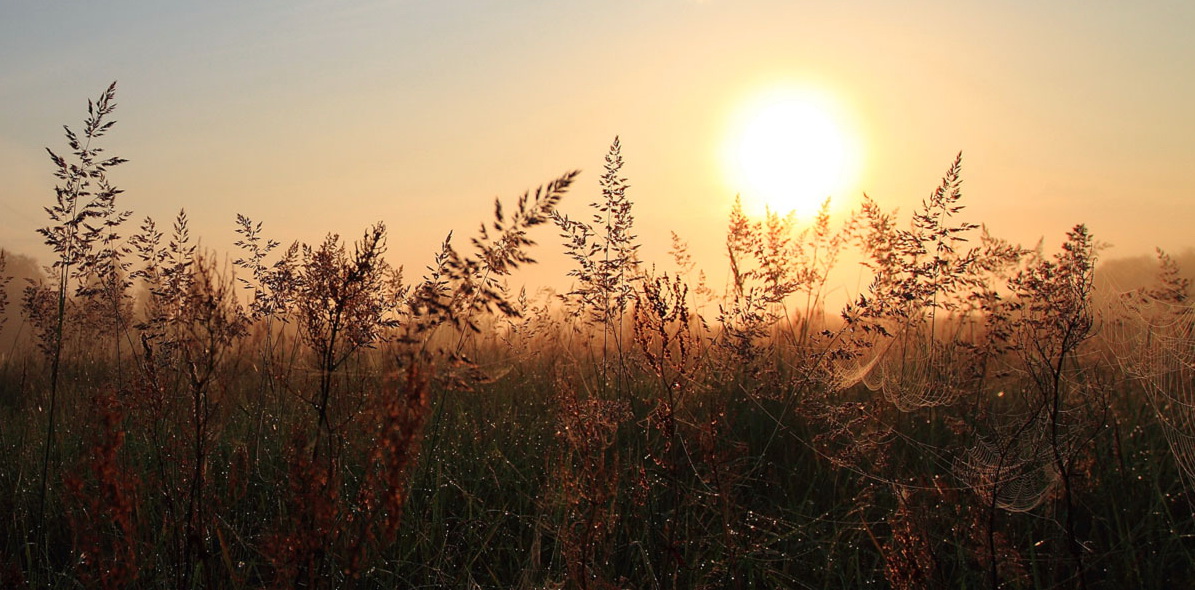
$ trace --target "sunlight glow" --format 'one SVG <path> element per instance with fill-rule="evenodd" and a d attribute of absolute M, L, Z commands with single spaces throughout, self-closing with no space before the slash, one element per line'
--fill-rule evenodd
<path fill-rule="evenodd" d="M 794 211 L 800 216 L 811 216 L 826 198 L 836 197 L 852 186 L 858 173 L 859 159 L 858 149 L 840 122 L 831 103 L 824 98 L 810 93 L 785 91 L 771 93 L 747 104 L 742 108 L 725 146 L 724 161 L 729 182 L 754 214 L 762 213 L 765 207 L 780 213 Z"/>

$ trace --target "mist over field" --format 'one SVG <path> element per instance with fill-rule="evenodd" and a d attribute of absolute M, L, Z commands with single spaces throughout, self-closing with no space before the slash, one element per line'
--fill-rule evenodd
<path fill-rule="evenodd" d="M 1096 272 L 1096 288 L 1107 297 L 1148 287 L 1155 279 L 1158 270 L 1156 256 L 1141 255 L 1133 257 L 1101 259 Z M 30 281 L 45 280 L 44 262 L 22 254 L 6 250 L 7 263 L 6 275 L 12 277 L 5 287 L 9 302 L 19 302 Z M 26 326 L 19 307 L 12 305 L 5 310 L 6 330 L 0 332 L 0 351 L 8 355 L 14 354 L 18 346 L 29 346 L 27 339 L 32 337 Z M 539 288 L 550 289 L 553 293 L 568 292 L 575 282 L 567 274 L 567 268 L 559 269 L 557 278 L 543 272 L 528 276 L 521 273 L 511 284 L 534 293 Z M 1187 249 L 1174 254 L 1174 259 L 1186 279 L 1195 279 L 1195 250 Z M 538 237 L 540 241 L 546 242 L 545 249 L 555 248 L 556 238 L 552 230 L 544 230 Z M 859 273 L 846 272 L 841 268 L 837 278 L 850 279 L 852 287 L 857 286 Z M 824 312 L 835 317 L 839 310 L 830 304 Z M 710 267 L 708 275 L 721 276 L 719 268 Z M 544 286 L 534 283 L 535 278 L 549 281 Z M 553 253 L 539 253 L 539 259 L 552 257 Z"/>

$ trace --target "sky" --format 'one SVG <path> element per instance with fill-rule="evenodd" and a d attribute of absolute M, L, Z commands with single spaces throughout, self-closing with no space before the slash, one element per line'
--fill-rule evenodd
<path fill-rule="evenodd" d="M 855 175 L 831 197 L 837 213 L 852 208 L 864 192 L 885 207 L 908 213 L 935 188 L 957 152 L 963 152 L 964 220 L 986 224 L 992 233 L 1027 245 L 1059 243 L 1072 225 L 1086 222 L 1112 257 L 1138 256 L 1158 246 L 1179 253 L 1195 244 L 1195 37 L 1195 2 L 1175 1 L 823 2 L 747 0 L 457 1 L 214 0 L 206 2 L 11 0 L 0 6 L 0 247 L 49 260 L 35 230 L 45 225 L 55 181 L 45 147 L 66 152 L 61 125 L 81 128 L 87 101 L 117 80 L 117 124 L 103 141 L 108 153 L 131 160 L 111 172 L 110 180 L 122 189 L 121 207 L 165 225 L 184 207 L 204 246 L 230 251 L 238 212 L 263 223 L 267 236 L 316 243 L 329 231 L 353 240 L 379 219 L 389 226 L 391 259 L 419 274 L 450 229 L 463 238 L 491 214 L 493 197 L 513 198 L 574 168 L 583 172 L 560 208 L 573 217 L 587 217 L 609 145 L 619 135 L 644 259 L 665 261 L 671 230 L 690 242 L 699 264 L 718 277 L 726 267 L 722 246 L 728 210 L 741 187 L 726 172 L 726 149 L 747 106 L 777 89 L 799 89 L 819 95 L 856 147 Z M 531 236 L 542 244 L 540 282 L 561 285 L 566 266 L 555 229 L 544 227 Z"/>

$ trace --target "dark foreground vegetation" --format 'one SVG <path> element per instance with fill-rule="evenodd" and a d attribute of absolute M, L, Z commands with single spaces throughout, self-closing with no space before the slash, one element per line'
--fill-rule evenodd
<path fill-rule="evenodd" d="M 1195 587 L 1191 478 L 1195 465 L 1192 396 L 1195 335 L 1187 281 L 1164 253 L 1154 286 L 1118 293 L 1095 290 L 1097 245 L 1082 225 L 1067 234 L 1056 251 L 1006 244 L 962 219 L 959 160 L 908 222 L 870 202 L 840 222 L 823 213 L 805 227 L 773 213 L 758 222 L 732 210 L 725 244 L 732 280 L 715 290 L 693 265 L 679 237 L 669 262 L 640 261 L 617 139 L 608 153 L 592 218 L 568 219 L 555 208 L 576 177 L 572 172 L 502 207 L 462 249 L 450 238 L 416 280 L 385 262 L 386 226 L 377 223 L 353 243 L 332 235 L 319 244 L 282 246 L 254 221 L 238 216 L 239 258 L 230 270 L 194 245 L 184 212 L 167 228 L 122 211 L 108 173 L 124 161 L 100 151 L 115 104 L 112 87 L 91 104 L 82 131 L 67 133 L 69 152 L 51 155 L 59 183 L 42 234 L 58 257 L 18 300 L 1 299 L 20 344 L 0 356 L 0 588 L 391 588 L 395 587 L 590 588 L 1104 588 Z M 563 296 L 508 291 L 503 278 L 530 259 L 534 226 L 540 239 L 559 233 L 574 264 L 574 290 Z M 828 274 L 847 252 L 861 253 L 873 283 L 840 313 L 823 313 Z"/>

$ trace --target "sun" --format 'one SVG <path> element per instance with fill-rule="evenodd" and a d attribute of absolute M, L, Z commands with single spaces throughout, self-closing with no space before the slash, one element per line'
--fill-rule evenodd
<path fill-rule="evenodd" d="M 779 91 L 767 94 L 745 104 L 735 121 L 724 147 L 723 161 L 731 187 L 742 196 L 744 204 L 757 215 L 766 208 L 779 213 L 795 212 L 799 217 L 813 214 L 827 198 L 840 195 L 854 183 L 859 163 L 858 149 L 830 100 L 807 92 Z"/>

